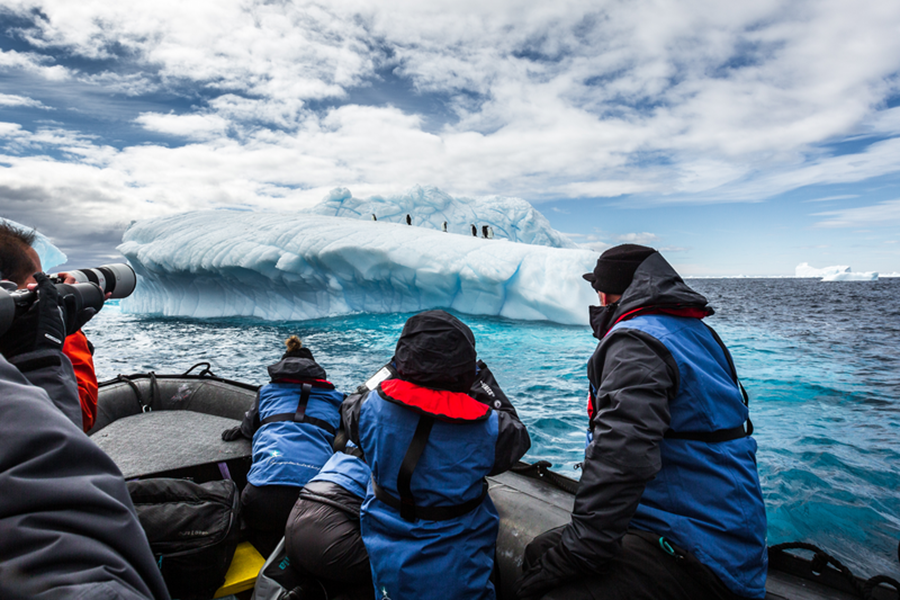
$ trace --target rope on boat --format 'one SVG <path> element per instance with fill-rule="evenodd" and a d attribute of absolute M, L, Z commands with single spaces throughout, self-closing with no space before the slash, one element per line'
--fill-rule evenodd
<path fill-rule="evenodd" d="M 199 377 L 203 377 L 207 376 L 212 377 L 216 377 L 211 370 L 211 363 L 207 362 L 199 362 L 191 367 L 186 371 L 184 372 L 183 376 L 188 376 L 196 367 L 204 366 L 203 370 L 200 371 L 198 375 Z"/>
<path fill-rule="evenodd" d="M 109 382 L 110 383 L 124 382 L 131 388 L 138 403 L 141 412 L 149 412 L 152 410 L 150 405 L 144 402 L 143 396 L 139 388 L 135 382 L 131 380 L 131 378 L 127 376 L 119 374 L 118 376 Z"/>
<path fill-rule="evenodd" d="M 900 583 L 890 577 L 881 575 L 872 577 L 864 582 L 853 575 L 849 568 L 833 557 L 814 545 L 800 542 L 792 542 L 772 546 L 768 548 L 770 565 L 782 570 L 804 578 L 813 580 L 831 574 L 839 574 L 844 580 L 846 591 L 855 593 L 858 597 L 864 600 L 876 600 L 875 590 L 879 588 L 884 589 L 883 585 L 892 586 L 897 593 L 898 600 L 900 600 Z M 814 555 L 811 561 L 802 561 L 802 567 L 798 564 L 800 560 L 787 553 L 788 549 L 799 549 L 811 551 Z"/>
<path fill-rule="evenodd" d="M 549 470 L 552 464 L 544 459 L 531 464 L 520 462 L 512 467 L 511 471 L 524 476 L 547 481 L 556 487 L 571 494 L 575 494 L 578 489 L 578 482 L 553 471 Z"/>
<path fill-rule="evenodd" d="M 863 587 L 864 598 L 867 599 L 874 598 L 874 590 L 882 584 L 886 584 L 894 588 L 895 591 L 898 598 L 900 598 L 900 582 L 890 577 L 878 575 L 871 578 L 866 581 Z"/>

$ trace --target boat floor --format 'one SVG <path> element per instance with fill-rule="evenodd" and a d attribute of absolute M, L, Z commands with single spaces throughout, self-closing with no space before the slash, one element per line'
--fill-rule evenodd
<path fill-rule="evenodd" d="M 243 438 L 229 442 L 222 441 L 221 434 L 224 430 L 240 425 L 240 421 L 219 416 L 190 411 L 173 410 L 142 413 L 122 418 L 110 424 L 90 437 L 116 463 L 126 479 L 155 475 L 211 463 L 218 463 L 251 457 L 251 442 Z"/>

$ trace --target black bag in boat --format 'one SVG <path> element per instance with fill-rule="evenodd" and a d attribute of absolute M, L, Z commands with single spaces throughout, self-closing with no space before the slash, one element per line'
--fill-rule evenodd
<path fill-rule="evenodd" d="M 224 581 L 238 542 L 240 495 L 235 483 L 229 479 L 199 484 L 186 479 L 154 478 L 128 482 L 128 488 L 140 521 L 172 598 L 180 600 L 210 599 Z"/>

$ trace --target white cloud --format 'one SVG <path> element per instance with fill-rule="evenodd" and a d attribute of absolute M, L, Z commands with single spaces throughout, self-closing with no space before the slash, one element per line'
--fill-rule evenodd
<path fill-rule="evenodd" d="M 0 106 L 7 106 L 11 107 L 16 106 L 32 107 L 37 108 L 49 109 L 49 107 L 44 106 L 41 102 L 27 97 L 16 95 L 4 94 L 0 93 Z"/>
<path fill-rule="evenodd" d="M 816 224 L 817 227 L 828 228 L 888 227 L 897 227 L 900 223 L 900 199 L 878 203 L 874 205 L 818 213 L 814 216 L 827 217 Z"/>
<path fill-rule="evenodd" d="M 640 233 L 629 233 L 617 236 L 616 239 L 619 243 L 626 243 L 644 245 L 650 246 L 660 241 L 661 238 L 655 234 L 647 232 Z"/>
<path fill-rule="evenodd" d="M 20 69 L 29 72 L 34 73 L 47 80 L 51 81 L 60 82 L 69 79 L 70 73 L 67 68 L 57 65 L 53 65 L 47 66 L 48 58 L 34 53 L 22 53 L 14 51 L 0 51 L 0 70 Z"/>
<path fill-rule="evenodd" d="M 806 200 L 802 201 L 805 203 L 818 202 L 825 202 L 839 200 L 858 198 L 860 196 L 857 194 L 844 194 L 842 195 L 836 195 Z"/>
<path fill-rule="evenodd" d="M 861 153 L 833 156 L 819 147 L 857 135 L 900 135 L 899 109 L 883 109 L 886 98 L 900 91 L 900 3 L 859 3 L 842 0 L 762 0 L 753 3 L 563 0 L 553 3 L 386 0 L 275 3 L 250 0 L 161 0 L 151 3 L 115 3 L 104 0 L 7 0 L 5 8 L 26 19 L 36 10 L 46 16 L 21 33 L 35 52 L 0 52 L 0 69 L 58 80 L 74 78 L 100 93 L 134 96 L 155 92 L 189 98 L 191 106 L 177 112 L 141 108 L 135 122 L 147 132 L 179 138 L 171 145 L 111 142 L 81 131 L 0 126 L 6 147 L 0 183 L 41 188 L 46 198 L 94 198 L 106 208 L 91 214 L 103 222 L 214 205 L 281 207 L 315 202 L 336 185 L 352 186 L 358 196 L 421 183 L 468 195 L 500 193 L 531 200 L 642 195 L 659 202 L 716 202 L 758 200 L 799 186 L 859 181 L 900 170 L 900 137 L 877 142 Z M 421 94 L 421 111 L 398 108 L 390 72 Z M 54 56 L 103 61 L 96 72 L 75 72 L 55 63 Z M 10 103 L 42 96 L 17 89 L 0 100 Z M 370 106 L 353 104 L 368 91 Z M 325 109 L 330 100 L 344 105 Z"/>
<path fill-rule="evenodd" d="M 135 121 L 147 130 L 182 137 L 197 139 L 207 139 L 214 138 L 225 133 L 228 127 L 228 121 L 216 115 L 191 114 L 183 115 L 148 113 L 143 113 Z"/>

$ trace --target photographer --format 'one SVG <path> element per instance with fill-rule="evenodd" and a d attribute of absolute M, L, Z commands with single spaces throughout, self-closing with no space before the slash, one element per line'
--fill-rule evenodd
<path fill-rule="evenodd" d="M 75 325 L 55 286 L 44 274 L 35 275 L 38 298 L 0 337 L 0 473 L 0 598 L 97 598 L 168 600 L 169 595 L 139 523 L 121 473 L 112 461 L 81 431 L 77 390 L 69 361 L 61 353 L 65 330 Z M 78 421 L 72 424 L 72 408 Z"/>
<path fill-rule="evenodd" d="M 62 351 L 71 363 L 77 383 L 80 408 L 77 414 L 64 409 L 62 411 L 86 432 L 93 426 L 97 414 L 98 384 L 92 359 L 93 347 L 78 326 L 77 331 L 66 337 Z M 35 238 L 35 233 L 22 231 L 5 222 L 0 222 L 0 271 L 2 277 L 15 283 L 19 289 L 25 289 L 28 284 L 36 283 L 33 274 L 43 272 L 40 258 L 32 246 Z M 93 309 L 88 309 L 82 316 L 82 325 L 93 316 Z M 65 283 L 75 283 L 74 279 L 66 278 Z M 65 272 L 58 275 L 65 277 Z"/>

